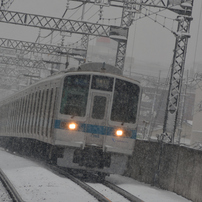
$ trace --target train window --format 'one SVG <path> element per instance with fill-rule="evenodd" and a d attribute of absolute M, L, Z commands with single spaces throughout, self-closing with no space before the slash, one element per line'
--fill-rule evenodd
<path fill-rule="evenodd" d="M 73 76 L 69 76 L 65 77 L 64 82 L 62 98 L 61 103 L 60 113 L 63 114 L 69 115 L 78 116 L 84 117 L 86 113 L 87 100 L 89 91 L 90 75 L 71 75 Z"/>
<path fill-rule="evenodd" d="M 118 79 L 116 79 L 114 94 L 113 102 L 112 106 L 111 119 L 112 121 L 116 121 L 126 123 L 135 123 L 136 121 L 137 112 L 138 106 L 139 95 L 140 89 L 138 85 L 131 83 L 130 82 Z"/>
<path fill-rule="evenodd" d="M 112 91 L 113 87 L 113 82 L 114 78 L 104 76 L 100 76 L 94 75 L 92 81 L 91 89 L 92 87 L 92 89 L 101 90 L 108 91 Z"/>
<path fill-rule="evenodd" d="M 30 104 L 30 100 L 31 102 L 30 95 L 31 94 L 27 95 L 27 104 L 26 109 L 25 120 L 24 129 L 24 133 L 27 134 L 27 127 L 29 119 L 29 112 L 30 106 L 29 108 Z"/>
<path fill-rule="evenodd" d="M 14 121 L 14 131 L 16 131 L 17 124 L 17 120 L 16 116 L 17 118 L 18 105 L 18 100 L 16 100 L 15 103 L 15 108 Z"/>
<path fill-rule="evenodd" d="M 51 106 L 51 114 L 50 112 L 51 117 L 50 124 L 51 122 L 50 129 L 51 130 L 53 130 L 54 118 L 54 114 L 56 106 L 57 96 L 58 91 L 58 87 L 56 87 L 56 88 L 51 90 L 51 95 L 52 93 L 53 98 Z M 52 133 L 50 130 L 50 138 L 52 134 Z"/>
<path fill-rule="evenodd" d="M 18 101 L 15 101 L 14 104 L 14 117 L 13 122 L 14 120 L 13 125 L 14 131 L 16 131 L 16 113 L 18 105 Z"/>
<path fill-rule="evenodd" d="M 18 133 L 21 133 L 21 128 L 22 120 L 23 112 L 23 108 L 24 104 L 23 106 L 24 102 L 24 100 L 25 99 L 21 98 L 20 103 L 20 112 L 19 110 L 20 116 L 18 117 L 20 117 L 18 121 Z"/>
<path fill-rule="evenodd" d="M 42 131 L 41 127 L 42 127 L 41 123 L 43 119 L 42 115 L 43 105 L 44 99 L 45 95 L 44 97 L 45 93 L 45 91 L 44 89 L 41 93 L 41 97 L 39 109 L 39 115 L 38 119 L 39 117 L 38 122 L 38 129 L 37 134 L 40 135 L 41 133 L 41 129 Z"/>
<path fill-rule="evenodd" d="M 32 93 L 31 100 L 30 113 L 29 117 L 30 116 L 29 120 L 28 129 L 28 133 L 32 134 L 31 133 L 31 127 L 33 118 L 33 114 L 35 109 L 34 108 L 34 93 Z"/>
<path fill-rule="evenodd" d="M 34 109 L 32 122 L 31 126 L 32 124 L 31 128 L 31 132 L 32 134 L 36 133 L 36 129 L 35 124 L 36 126 L 35 122 L 36 124 L 37 110 L 38 102 L 39 98 L 38 100 L 38 94 L 40 93 L 36 92 L 35 91 L 34 102 Z"/>
<path fill-rule="evenodd" d="M 42 120 L 42 135 L 46 134 L 45 133 L 46 128 L 45 124 L 47 123 L 47 110 L 48 106 L 47 108 L 48 102 L 48 88 L 44 93 L 45 99 L 43 109 L 44 107 L 43 111 Z"/>
<path fill-rule="evenodd" d="M 37 102 L 36 115 L 35 123 L 34 132 L 36 134 L 38 134 L 38 129 L 37 131 L 38 126 L 37 128 L 38 124 L 39 114 L 40 103 L 41 101 L 41 89 L 38 94 Z"/>
<path fill-rule="evenodd" d="M 24 105 L 23 112 L 22 123 L 22 127 L 21 130 L 22 128 L 22 133 L 24 133 L 24 128 L 25 118 L 26 110 L 27 102 L 27 98 L 25 95 L 24 100 Z"/>
<path fill-rule="evenodd" d="M 52 103 L 53 91 L 53 87 L 50 92 L 49 90 L 49 97 L 48 95 L 49 99 L 49 105 L 47 109 L 48 109 L 47 119 L 46 132 L 46 137 L 48 137 L 48 135 L 49 129 L 48 131 L 49 127 L 50 118 L 51 110 Z"/>
<path fill-rule="evenodd" d="M 100 96 L 95 96 L 94 98 L 93 109 L 92 114 L 92 118 L 97 119 L 103 119 L 105 114 L 106 101 L 106 97 Z"/>
<path fill-rule="evenodd" d="M 20 100 L 19 98 L 19 103 L 18 112 L 18 116 L 19 118 L 17 120 L 17 133 L 19 133 L 19 129 L 21 117 L 21 113 L 22 109 L 21 111 L 22 101 L 22 97 Z"/>

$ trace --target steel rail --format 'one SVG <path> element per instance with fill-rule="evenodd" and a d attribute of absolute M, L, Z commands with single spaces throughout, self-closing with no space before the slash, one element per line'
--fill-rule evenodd
<path fill-rule="evenodd" d="M 70 174 L 68 172 L 61 169 L 55 166 L 50 166 L 49 164 L 49 166 L 52 170 L 56 171 L 61 174 L 68 178 L 77 184 L 85 190 L 90 194 L 95 197 L 98 201 L 103 202 L 111 202 L 110 200 L 105 197 L 105 196 L 101 194 L 93 188 L 87 184 L 78 179 Z"/>
<path fill-rule="evenodd" d="M 103 183 L 103 185 L 104 185 L 111 189 L 117 193 L 128 199 L 129 201 L 134 202 L 144 202 L 144 201 L 135 196 L 123 189 L 119 187 L 114 184 L 113 184 L 110 182 L 105 180 Z"/>
<path fill-rule="evenodd" d="M 2 183 L 8 192 L 10 196 L 14 202 L 24 202 L 24 201 L 16 190 L 15 188 L 5 174 L 0 167 L 0 179 L 2 182 Z"/>
<path fill-rule="evenodd" d="M 62 169 L 59 168 L 55 166 L 51 166 L 51 169 L 58 172 L 63 175 L 65 176 L 77 184 L 84 189 L 89 193 L 92 195 L 99 201 L 105 202 L 109 202 L 110 200 L 105 197 L 105 196 L 101 194 L 93 188 L 84 182 L 78 179 L 72 175 Z M 133 202 L 144 202 L 144 201 L 128 192 L 125 190 L 119 187 L 114 184 L 110 183 L 110 182 L 105 180 L 102 184 L 107 187 L 114 191 L 118 194 L 124 197 L 130 201 Z"/>

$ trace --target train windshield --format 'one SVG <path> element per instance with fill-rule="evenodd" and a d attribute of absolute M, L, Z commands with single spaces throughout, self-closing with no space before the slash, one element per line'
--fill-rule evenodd
<path fill-rule="evenodd" d="M 92 84 L 91 88 L 96 90 L 111 91 L 112 91 L 113 87 L 113 82 L 114 78 L 103 76 L 94 75 L 92 80 Z"/>
<path fill-rule="evenodd" d="M 138 108 L 138 104 L 140 89 L 138 85 L 131 83 L 130 82 L 118 79 L 116 79 L 114 94 L 113 103 L 112 105 L 111 120 L 114 121 L 125 123 L 135 123 L 136 121 L 137 114 Z"/>
<path fill-rule="evenodd" d="M 84 117 L 86 113 L 87 101 L 89 91 L 90 75 L 70 75 L 72 76 L 67 76 L 64 80 L 63 90 L 61 103 L 60 112 L 62 114 L 70 115 L 75 116 L 79 116 Z"/>

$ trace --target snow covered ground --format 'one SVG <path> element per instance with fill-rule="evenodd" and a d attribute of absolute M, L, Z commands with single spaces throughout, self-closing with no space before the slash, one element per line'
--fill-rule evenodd
<path fill-rule="evenodd" d="M 66 201 L 71 202 L 93 202 L 97 200 L 73 182 L 66 178 L 55 174 L 48 170 L 38 163 L 10 154 L 0 148 L 0 167 L 6 174 L 11 180 L 22 197 L 26 202 L 39 202 L 43 201 L 52 202 L 62 202 Z M 117 175 L 112 175 L 106 179 L 112 182 L 131 193 L 140 198 L 146 202 L 188 202 L 188 200 L 174 193 L 159 189 L 134 180 L 133 179 Z M 121 199 L 115 198 L 114 199 L 113 192 L 107 193 L 113 202 L 122 202 Z M 102 189 L 100 184 L 96 184 L 92 185 L 98 190 Z M 2 201 L 0 195 L 0 202 Z"/>
<path fill-rule="evenodd" d="M 8 193 L 4 187 L 1 181 L 0 182 L 0 202 L 12 202 L 12 200 L 8 194 Z"/>
<path fill-rule="evenodd" d="M 172 192 L 171 192 L 164 190 L 158 189 L 160 188 L 153 187 L 147 184 L 139 182 L 130 178 L 116 175 L 113 175 L 106 179 L 109 181 L 117 185 L 123 189 L 124 189 L 146 202 L 190 202 L 190 200 L 188 200 Z"/>

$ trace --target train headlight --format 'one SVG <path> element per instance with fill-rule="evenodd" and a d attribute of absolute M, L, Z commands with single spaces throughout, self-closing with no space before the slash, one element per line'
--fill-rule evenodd
<path fill-rule="evenodd" d="M 118 129 L 116 132 L 116 136 L 120 136 L 118 137 L 123 136 L 123 130 Z"/>
<path fill-rule="evenodd" d="M 75 123 L 69 123 L 68 125 L 68 129 L 73 130 L 75 130 L 77 128 L 77 124 Z"/>

